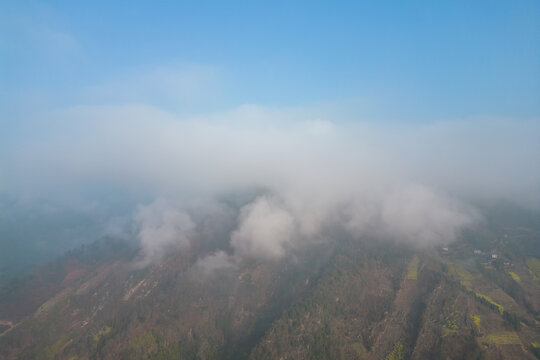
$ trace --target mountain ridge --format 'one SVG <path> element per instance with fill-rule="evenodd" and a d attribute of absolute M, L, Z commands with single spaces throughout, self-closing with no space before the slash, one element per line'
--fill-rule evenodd
<path fill-rule="evenodd" d="M 464 234 L 460 240 L 446 247 L 417 248 L 392 242 L 342 237 L 336 240 L 308 246 L 293 256 L 276 260 L 241 259 L 234 266 L 206 272 L 197 267 L 198 260 L 212 249 L 194 247 L 170 252 L 160 261 L 142 267 L 139 262 L 140 252 L 133 243 L 104 240 L 70 253 L 59 260 L 39 269 L 31 276 L 8 283 L 0 290 L 0 318 L 4 327 L 0 336 L 0 357 L 10 359 L 288 359 L 532 359 L 540 357 L 540 276 L 537 272 L 538 254 L 522 252 L 537 241 L 538 229 L 502 226 L 495 227 L 487 221 L 485 227 Z"/>

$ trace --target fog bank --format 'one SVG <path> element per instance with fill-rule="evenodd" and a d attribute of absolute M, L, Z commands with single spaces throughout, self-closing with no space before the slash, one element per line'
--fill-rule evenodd
<path fill-rule="evenodd" d="M 383 238 L 418 245 L 444 244 L 455 240 L 462 229 L 480 220 L 481 216 L 475 204 L 485 201 L 508 200 L 527 207 L 538 208 L 540 203 L 540 127 L 537 122 L 486 118 L 402 125 L 347 121 L 329 116 L 317 117 L 317 112 L 309 109 L 272 109 L 250 106 L 192 118 L 180 118 L 155 108 L 134 105 L 117 107 L 75 107 L 49 115 L 51 126 L 35 131 L 19 141 L 4 146 L 2 191 L 26 198 L 49 198 L 72 204 L 110 201 L 101 194 L 126 193 L 140 205 L 132 210 L 132 220 L 147 261 L 159 259 L 169 247 L 187 247 L 201 236 L 199 232 L 209 230 L 200 224 L 206 210 L 212 208 L 214 221 L 219 222 L 220 212 L 215 212 L 228 198 L 243 199 L 225 206 L 234 223 L 227 236 L 230 254 L 218 252 L 212 256 L 224 267 L 232 257 L 281 258 L 290 250 L 310 242 L 327 241 L 328 229 L 336 227 L 359 237 Z M 213 269 L 215 265 L 202 259 L 202 268 Z"/>

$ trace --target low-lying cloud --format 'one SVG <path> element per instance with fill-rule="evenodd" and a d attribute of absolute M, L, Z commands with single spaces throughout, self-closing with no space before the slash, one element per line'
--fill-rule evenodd
<path fill-rule="evenodd" d="M 134 210 L 134 219 L 146 262 L 158 259 L 171 247 L 187 247 L 209 230 L 203 224 L 205 208 L 218 209 L 209 217 L 219 224 L 221 214 L 233 219 L 226 246 L 200 262 L 200 267 L 211 271 L 216 263 L 227 266 L 237 257 L 280 258 L 304 243 L 328 240 L 328 230 L 337 227 L 359 237 L 386 238 L 417 245 L 443 244 L 455 240 L 462 229 L 475 223 L 481 216 L 475 204 L 504 198 L 535 209 L 540 205 L 540 127 L 537 122 L 484 119 L 424 124 L 386 125 L 355 123 L 328 118 L 317 119 L 317 111 L 308 109 L 274 110 L 251 106 L 195 118 L 181 119 L 155 108 L 140 106 L 118 107 L 77 107 L 55 114 L 56 124 L 38 135 L 5 148 L 6 161 L 1 170 L 5 174 L 4 191 L 31 197 L 49 196 L 68 201 L 84 201 L 95 188 L 120 188 L 145 204 Z"/>
<path fill-rule="evenodd" d="M 244 255 L 262 257 L 281 257 L 285 252 L 286 247 L 293 241 L 295 230 L 295 219 L 288 211 L 281 206 L 276 199 L 266 196 L 262 196 L 257 198 L 251 203 L 243 207 L 240 212 L 238 227 L 231 235 L 231 245 L 239 255 Z"/>
<path fill-rule="evenodd" d="M 143 264 L 161 258 L 169 248 L 186 247 L 190 244 L 190 240 L 194 233 L 195 225 L 189 214 L 168 204 L 166 200 L 159 199 L 149 205 L 138 207 L 134 216 L 134 222 L 137 228 L 137 234 L 143 253 Z"/>

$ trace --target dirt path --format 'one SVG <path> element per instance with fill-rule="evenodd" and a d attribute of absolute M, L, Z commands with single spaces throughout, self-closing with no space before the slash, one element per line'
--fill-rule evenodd
<path fill-rule="evenodd" d="M 0 326 L 9 326 L 9 328 L 0 333 L 0 336 L 2 336 L 13 329 L 15 325 L 14 325 L 12 321 L 6 320 L 0 320 Z"/>

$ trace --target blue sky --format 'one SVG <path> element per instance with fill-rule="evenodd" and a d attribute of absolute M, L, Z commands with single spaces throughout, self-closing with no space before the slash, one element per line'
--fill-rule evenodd
<path fill-rule="evenodd" d="M 231 108 L 244 104 L 283 107 L 323 105 L 339 106 L 365 120 L 424 121 L 480 116 L 515 118 L 537 118 L 540 112 L 540 2 L 534 1 L 423 1 L 319 2 L 315 1 L 227 2 L 200 1 L 194 2 L 94 1 L 90 2 L 58 1 L 37 2 L 5 0 L 0 6 L 0 90 L 3 124 L 11 123 L 46 109 L 85 104 L 145 103 L 179 113 L 196 113 Z"/>

